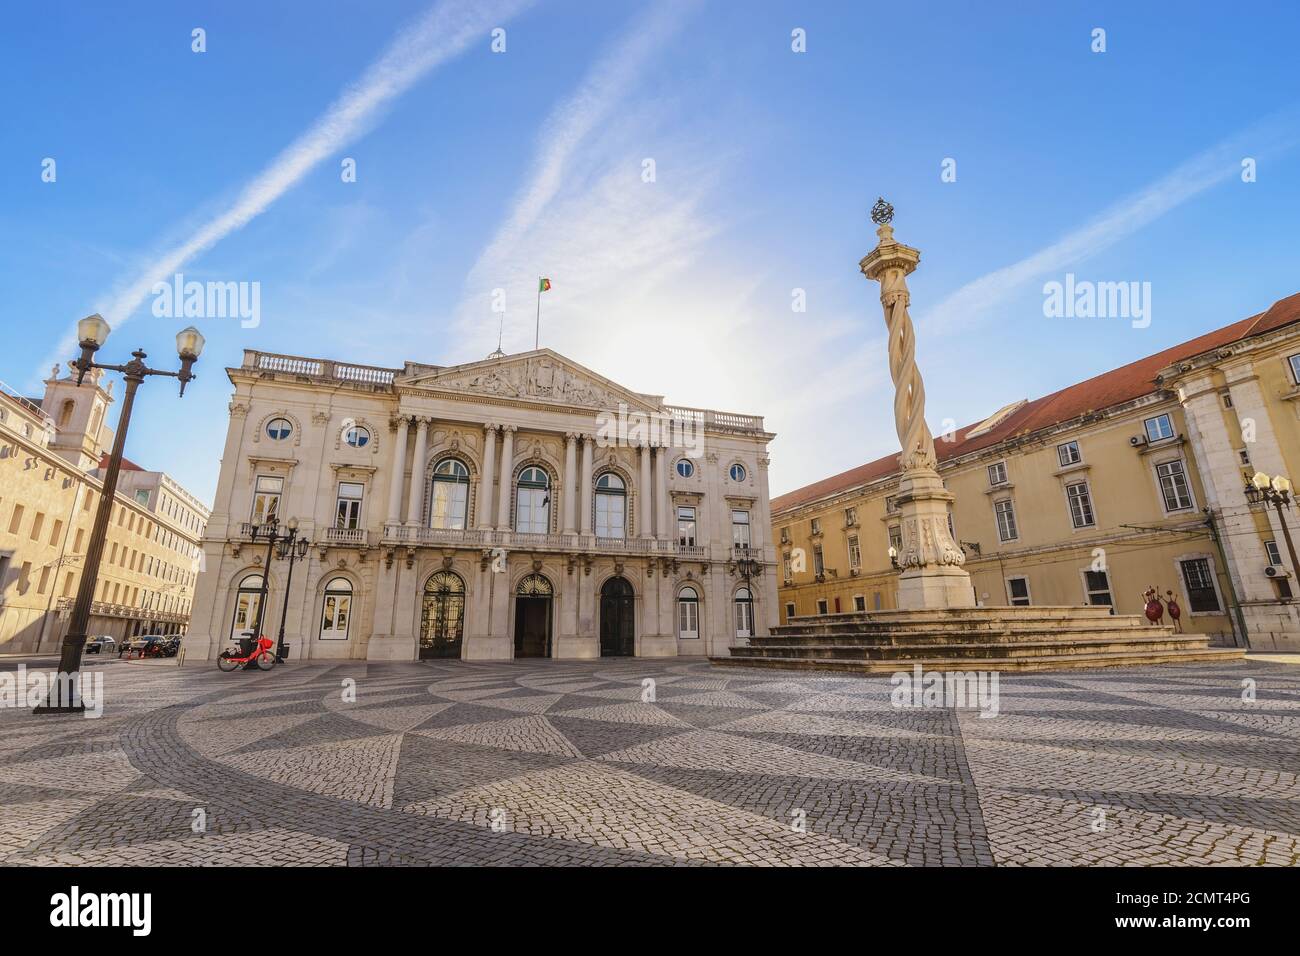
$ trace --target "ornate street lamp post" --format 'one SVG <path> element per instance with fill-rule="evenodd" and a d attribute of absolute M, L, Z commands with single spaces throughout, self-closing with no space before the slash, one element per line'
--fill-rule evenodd
<path fill-rule="evenodd" d="M 287 558 L 289 562 L 280 624 L 278 634 L 276 660 L 281 663 L 285 660 L 285 625 L 294 563 L 296 559 L 301 559 L 306 557 L 310 544 L 306 538 L 297 538 L 298 522 L 292 517 L 288 523 L 289 533 L 281 537 L 277 545 L 277 556 L 282 559 Z"/>
<path fill-rule="evenodd" d="M 124 365 L 99 364 L 94 361 L 94 354 L 105 342 L 111 330 L 101 315 L 93 314 L 77 322 L 81 354 L 70 365 L 78 370 L 77 383 L 79 387 L 89 369 L 122 372 L 126 383 L 120 415 L 87 550 L 84 568 L 71 614 L 68 630 L 62 642 L 59 666 L 49 699 L 34 708 L 34 713 L 84 712 L 84 705 L 73 697 L 73 689 L 80 679 L 79 671 L 86 640 L 86 631 L 110 518 L 136 391 L 147 376 L 159 375 L 178 378 L 182 397 L 187 383 L 195 377 L 191 370 L 203 350 L 204 338 L 193 325 L 178 333 L 176 341 L 181 367 L 179 371 L 156 370 L 145 366 L 146 353 L 140 349 L 132 352 L 132 360 Z M 70 696 L 63 700 L 65 688 Z"/>
<path fill-rule="evenodd" d="M 1285 519 L 1284 508 L 1290 508 L 1292 484 L 1287 477 L 1279 475 L 1271 478 L 1262 472 L 1258 472 L 1246 480 L 1245 495 L 1250 504 L 1257 504 L 1262 501 L 1275 507 L 1289 553 L 1293 573 L 1300 573 L 1300 568 L 1289 527 Z"/>

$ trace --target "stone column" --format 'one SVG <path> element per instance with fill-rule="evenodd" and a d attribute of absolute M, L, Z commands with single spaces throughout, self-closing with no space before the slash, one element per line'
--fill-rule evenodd
<path fill-rule="evenodd" d="M 417 428 L 408 503 L 408 510 L 406 521 L 407 526 L 419 526 L 423 518 L 422 509 L 424 493 L 423 479 L 427 445 L 429 419 L 425 417 L 416 417 Z"/>
<path fill-rule="evenodd" d="M 669 448 L 661 447 L 656 450 L 655 457 L 655 499 L 657 536 L 662 540 L 670 540 L 672 535 L 670 523 L 669 509 L 669 497 L 667 483 L 667 460 L 669 456 Z"/>
<path fill-rule="evenodd" d="M 864 275 L 881 283 L 881 300 L 889 337 L 889 366 L 895 389 L 894 416 L 901 447 L 900 464 L 902 470 L 898 496 L 903 545 L 897 561 L 902 570 L 899 580 L 898 602 L 901 609 L 952 608 L 974 607 L 975 597 L 969 574 L 963 567 L 964 554 L 948 532 L 948 512 L 953 496 L 945 489 L 937 472 L 933 439 L 924 418 L 925 404 L 924 384 L 915 360 L 915 334 L 908 310 L 910 297 L 905 278 L 918 266 L 920 251 L 895 241 L 891 224 L 893 209 L 880 199 L 871 215 L 878 226 L 878 244 L 859 264 Z"/>
<path fill-rule="evenodd" d="M 402 524 L 402 504 L 401 497 L 406 461 L 409 426 L 409 420 L 405 417 L 400 417 L 397 421 L 394 453 L 389 488 L 387 523 L 393 525 Z"/>
<path fill-rule="evenodd" d="M 575 514 L 575 496 L 578 483 L 577 464 L 577 433 L 566 433 L 566 440 L 563 487 L 562 533 L 571 535 L 576 533 Z"/>
<path fill-rule="evenodd" d="M 651 449 L 648 443 L 643 442 L 639 447 L 639 484 L 637 498 L 638 506 L 637 525 L 638 537 L 651 538 L 656 536 L 653 521 L 653 509 L 652 505 L 653 491 L 651 476 Z"/>
<path fill-rule="evenodd" d="M 500 468 L 498 503 L 496 525 L 498 530 L 506 531 L 510 529 L 511 484 L 513 475 L 514 441 L 516 426 L 504 424 L 501 428 L 503 435 L 503 443 Z"/>
<path fill-rule="evenodd" d="M 592 531 L 593 485 L 593 449 L 594 439 L 593 435 L 582 435 L 582 459 L 580 497 L 580 530 L 582 535 L 590 535 Z"/>
<path fill-rule="evenodd" d="M 484 451 L 477 507 L 477 527 L 481 529 L 490 529 L 493 525 L 493 493 L 495 477 L 496 439 L 498 425 L 489 423 L 484 425 Z"/>

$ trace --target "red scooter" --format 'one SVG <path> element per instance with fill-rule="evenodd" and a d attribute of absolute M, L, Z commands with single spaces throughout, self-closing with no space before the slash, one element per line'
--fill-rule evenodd
<path fill-rule="evenodd" d="M 229 648 L 223 651 L 218 659 L 218 668 L 224 672 L 230 672 L 241 666 L 246 668 L 254 666 L 262 670 L 270 671 L 277 661 L 273 641 L 263 636 L 254 642 L 251 632 L 240 638 L 240 648 Z"/>

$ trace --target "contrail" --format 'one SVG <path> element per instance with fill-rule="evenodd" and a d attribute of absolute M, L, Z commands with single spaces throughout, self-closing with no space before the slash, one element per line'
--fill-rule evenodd
<path fill-rule="evenodd" d="M 465 50 L 475 40 L 489 41 L 488 31 L 532 4 L 535 0 L 498 0 L 494 2 L 445 0 L 400 34 L 362 76 L 338 97 L 315 122 L 242 189 L 232 206 L 202 225 L 190 238 L 159 255 L 135 276 L 117 287 L 99 311 L 114 326 L 126 321 L 151 292 L 156 282 L 168 279 L 186 263 L 256 217 L 325 159 L 366 132 L 381 110 L 431 70 Z M 70 340 L 62 347 L 65 351 L 76 343 Z"/>
<path fill-rule="evenodd" d="M 968 324 L 993 308 L 1017 288 L 1041 276 L 1061 271 L 1093 256 L 1208 189 L 1242 173 L 1241 161 L 1247 157 L 1258 159 L 1290 150 L 1299 139 L 1296 111 L 1290 110 L 1261 122 L 1189 159 L 1161 178 L 1106 208 L 1095 218 L 1032 255 L 983 276 L 959 288 L 931 309 L 919 310 L 926 325 L 934 331 L 951 330 Z"/>

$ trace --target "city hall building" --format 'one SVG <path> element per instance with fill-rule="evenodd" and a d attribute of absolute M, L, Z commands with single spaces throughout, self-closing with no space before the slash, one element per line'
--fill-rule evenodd
<path fill-rule="evenodd" d="M 546 348 L 447 368 L 408 362 L 399 370 L 246 350 L 241 367 L 227 369 L 234 391 L 214 510 L 208 525 L 186 657 L 212 657 L 262 616 L 262 632 L 274 638 L 283 617 L 291 659 L 365 659 L 376 660 L 714 656 L 777 623 L 776 576 L 768 492 L 768 434 L 761 417 L 666 405 L 661 396 L 631 391 Z M 251 533 L 275 516 L 282 531 L 291 518 L 311 548 L 292 566 Z"/>

